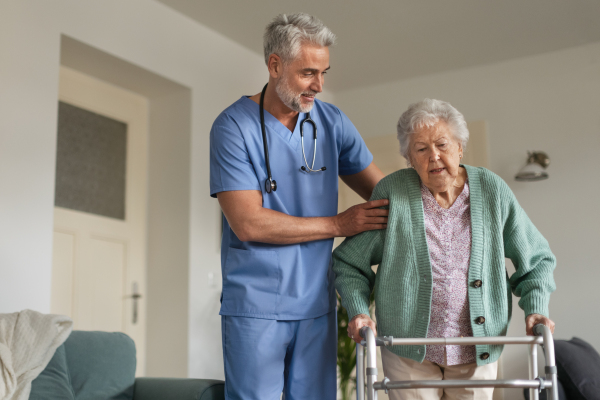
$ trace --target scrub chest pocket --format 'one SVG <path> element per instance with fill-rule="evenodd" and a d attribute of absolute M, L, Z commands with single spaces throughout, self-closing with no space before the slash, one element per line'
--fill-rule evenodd
<path fill-rule="evenodd" d="M 245 250 L 233 248 L 229 248 L 223 272 L 223 293 L 222 308 L 228 315 L 255 315 L 275 313 L 278 304 L 281 276 L 281 271 L 278 252 L 274 251 L 267 251 Z"/>

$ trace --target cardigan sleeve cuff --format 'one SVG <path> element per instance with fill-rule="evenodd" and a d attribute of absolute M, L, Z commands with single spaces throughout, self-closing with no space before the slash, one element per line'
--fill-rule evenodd
<path fill-rule="evenodd" d="M 364 314 L 370 317 L 369 304 L 368 300 L 359 297 L 355 297 L 347 300 L 348 301 L 343 301 L 344 307 L 346 308 L 348 315 L 348 319 L 351 320 L 355 316 L 360 314 Z"/>
<path fill-rule="evenodd" d="M 546 296 L 528 296 L 529 298 L 521 305 L 523 309 L 526 316 L 533 314 L 539 314 L 545 316 L 549 318 L 549 306 L 548 308 L 549 298 Z"/>

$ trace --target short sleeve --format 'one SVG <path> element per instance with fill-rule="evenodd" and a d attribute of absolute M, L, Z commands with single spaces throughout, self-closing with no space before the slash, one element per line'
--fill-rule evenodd
<path fill-rule="evenodd" d="M 342 144 L 339 159 L 339 175 L 350 175 L 358 173 L 362 171 L 371 164 L 373 157 L 356 128 L 350 120 L 342 111 L 338 109 L 341 118 L 342 140 Z"/>
<path fill-rule="evenodd" d="M 250 159 L 243 136 L 236 123 L 229 118 L 222 115 L 217 120 L 211 129 L 210 138 L 210 196 L 215 198 L 217 193 L 225 191 L 242 190 L 261 190 L 259 182 L 253 165 Z"/>

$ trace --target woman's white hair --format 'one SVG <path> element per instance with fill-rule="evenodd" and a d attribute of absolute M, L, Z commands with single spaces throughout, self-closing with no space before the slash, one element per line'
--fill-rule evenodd
<path fill-rule="evenodd" d="M 438 122 L 443 121 L 447 123 L 455 139 L 461 144 L 464 152 L 469 138 L 469 133 L 466 122 L 463 115 L 449 103 L 444 101 L 426 98 L 424 100 L 411 104 L 401 116 L 398 122 L 397 129 L 397 135 L 400 145 L 400 153 L 406 160 L 410 162 L 408 155 L 409 149 L 410 138 L 415 132 L 424 128 L 430 128 L 436 125 Z"/>
<path fill-rule="evenodd" d="M 295 14 L 281 14 L 275 17 L 271 23 L 266 28 L 264 36 L 264 57 L 267 64 L 270 54 L 276 54 L 281 58 L 284 64 L 290 63 L 298 56 L 301 46 L 306 43 L 325 47 L 332 46 L 336 42 L 336 37 L 320 20 L 315 17 L 305 13 L 297 13 Z"/>

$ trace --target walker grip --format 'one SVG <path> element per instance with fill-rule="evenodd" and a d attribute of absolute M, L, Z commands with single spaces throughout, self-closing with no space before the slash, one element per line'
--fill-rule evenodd
<path fill-rule="evenodd" d="M 533 328 L 533 332 L 535 336 L 543 336 L 544 328 L 545 330 L 545 325 L 543 324 L 536 324 Z"/>
<path fill-rule="evenodd" d="M 364 339 L 366 338 L 366 330 L 370 328 L 367 326 L 363 326 L 359 331 L 359 335 Z"/>

